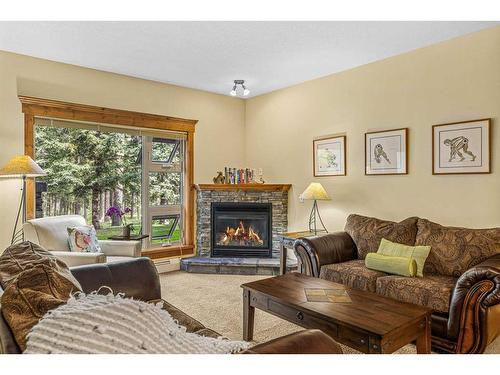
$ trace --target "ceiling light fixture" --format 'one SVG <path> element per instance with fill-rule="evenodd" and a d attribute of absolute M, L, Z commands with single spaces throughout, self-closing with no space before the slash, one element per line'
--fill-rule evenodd
<path fill-rule="evenodd" d="M 234 85 L 230 93 L 231 96 L 237 96 L 238 94 L 238 88 L 240 85 L 243 90 L 242 93 L 243 96 L 247 96 L 250 94 L 250 90 L 247 88 L 246 87 L 244 83 L 246 81 L 242 80 L 234 80 Z"/>

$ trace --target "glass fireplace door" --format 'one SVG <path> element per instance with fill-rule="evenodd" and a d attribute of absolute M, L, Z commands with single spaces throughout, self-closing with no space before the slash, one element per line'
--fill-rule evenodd
<path fill-rule="evenodd" d="M 149 235 L 149 247 L 169 246 L 182 243 L 183 235 L 183 218 L 182 209 L 184 177 L 184 140 L 180 138 L 162 138 L 146 136 L 143 139 L 143 201 L 144 233 Z"/>

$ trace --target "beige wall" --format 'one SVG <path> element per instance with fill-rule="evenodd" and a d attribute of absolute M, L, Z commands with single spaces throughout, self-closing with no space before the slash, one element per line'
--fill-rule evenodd
<path fill-rule="evenodd" d="M 497 166 L 500 161 L 500 132 L 496 131 L 500 114 L 500 26 L 302 84 L 245 101 L 224 96 L 12 54 L 0 51 L 0 164 L 4 163 L 13 155 L 23 152 L 23 120 L 17 95 L 21 94 L 121 109 L 198 119 L 195 143 L 195 182 L 210 182 L 215 171 L 228 164 L 263 168 L 266 181 L 294 184 L 290 194 L 289 225 L 290 230 L 305 229 L 311 202 L 299 203 L 298 196 L 312 180 L 320 181 L 332 197 L 331 202 L 320 202 L 320 209 L 329 230 L 342 229 L 347 214 L 354 212 L 397 220 L 413 215 L 421 216 L 447 224 L 479 227 L 500 225 L 500 178 Z M 432 176 L 431 171 L 431 124 L 493 117 L 492 175 Z M 364 132 L 401 127 L 409 127 L 410 159 L 408 176 L 364 176 Z M 312 178 L 312 139 L 331 134 L 347 134 L 347 177 Z M 19 181 L 0 180 L 0 250 L 8 244 L 18 199 Z M 232 142 L 227 142 L 221 134 L 232 134 Z"/>
<path fill-rule="evenodd" d="M 263 168 L 266 179 L 272 182 L 292 183 L 289 216 L 290 229 L 296 230 L 305 229 L 312 202 L 299 203 L 298 196 L 312 180 L 320 181 L 332 197 L 332 201 L 319 203 L 321 212 L 328 228 L 334 230 L 342 229 L 348 213 L 358 213 L 396 220 L 415 215 L 429 218 L 445 224 L 476 227 L 500 226 L 500 131 L 498 131 L 500 111 L 500 27 L 497 27 L 319 79 L 248 100 L 246 108 L 246 164 Z M 431 124 L 493 117 L 492 160 L 492 175 L 443 176 L 433 176 L 431 172 Z M 364 176 L 364 133 L 368 131 L 409 127 L 409 176 Z M 347 135 L 347 176 L 314 178 L 312 174 L 312 138 L 338 133 Z"/>
<path fill-rule="evenodd" d="M 113 108 L 195 119 L 199 120 L 196 128 L 195 141 L 195 182 L 206 182 L 211 180 L 217 170 L 227 164 L 244 165 L 244 122 L 245 104 L 243 100 L 220 95 L 113 74 L 4 52 L 0 51 L 0 166 L 14 155 L 23 153 L 23 120 L 20 103 L 17 97 L 19 94 Z M 8 245 L 19 199 L 19 182 L 12 180 L 0 180 L 0 250 Z M 231 133 L 231 143 L 220 135 Z"/>

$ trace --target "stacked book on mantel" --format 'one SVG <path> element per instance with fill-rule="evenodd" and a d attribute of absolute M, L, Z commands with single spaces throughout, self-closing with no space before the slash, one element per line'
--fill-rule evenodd
<path fill-rule="evenodd" d="M 225 184 L 243 184 L 262 183 L 262 169 L 259 169 L 258 172 L 259 178 L 257 177 L 257 173 L 255 169 L 246 168 L 244 169 L 228 167 L 225 167 L 224 170 Z"/>

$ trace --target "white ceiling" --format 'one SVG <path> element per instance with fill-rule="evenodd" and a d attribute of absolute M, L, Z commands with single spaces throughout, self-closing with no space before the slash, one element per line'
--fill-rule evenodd
<path fill-rule="evenodd" d="M 364 64 L 496 25 L 500 22 L 363 22 L 359 21 L 303 22 L 187 22 L 174 21 L 149 22 L 0 22 L 0 49 L 51 60 L 228 95 L 234 79 L 245 79 L 253 97 L 258 95 Z"/>

